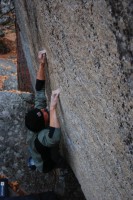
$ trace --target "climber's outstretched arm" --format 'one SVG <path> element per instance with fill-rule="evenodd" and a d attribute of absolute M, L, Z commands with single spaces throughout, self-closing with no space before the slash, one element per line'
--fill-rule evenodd
<path fill-rule="evenodd" d="M 44 49 L 43 51 L 39 51 L 38 55 L 38 59 L 40 64 L 39 63 L 39 68 L 37 74 L 37 80 L 45 80 L 45 71 L 46 57 L 46 52 Z"/>
<path fill-rule="evenodd" d="M 39 67 L 36 78 L 36 83 L 35 87 L 36 91 L 35 96 L 35 108 L 42 109 L 42 108 L 46 108 L 47 106 L 45 91 L 45 73 L 46 57 L 46 52 L 44 49 L 43 51 L 39 51 L 38 55 Z"/>
<path fill-rule="evenodd" d="M 50 127 L 59 128 L 60 128 L 60 126 L 59 121 L 57 117 L 56 108 L 57 104 L 60 91 L 60 89 L 59 89 L 52 91 L 51 99 L 50 108 Z"/>

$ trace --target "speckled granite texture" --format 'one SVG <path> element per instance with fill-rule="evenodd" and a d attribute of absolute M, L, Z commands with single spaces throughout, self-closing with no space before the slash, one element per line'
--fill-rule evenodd
<path fill-rule="evenodd" d="M 133 20 L 132 11 L 132 1 L 120 0 L 116 1 L 104 0 L 87 1 L 83 0 L 53 0 L 46 1 L 44 0 L 20 0 L 15 2 L 16 14 L 17 22 L 19 27 L 22 44 L 31 77 L 32 84 L 34 85 L 37 68 L 38 68 L 37 55 L 37 51 L 46 47 L 48 64 L 46 68 L 49 83 L 49 88 L 54 89 L 60 86 L 61 88 L 60 101 L 58 107 L 58 112 L 62 129 L 65 154 L 80 184 L 87 200 L 109 200 L 120 199 L 118 200 L 133 199 L 133 193 L 132 189 L 133 181 L 133 158 L 132 160 L 133 150 L 132 136 L 133 130 L 133 80 L 132 69 L 133 35 L 132 24 Z"/>

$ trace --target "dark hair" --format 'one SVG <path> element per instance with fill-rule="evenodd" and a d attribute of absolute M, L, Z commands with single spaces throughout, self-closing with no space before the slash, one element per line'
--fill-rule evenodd
<path fill-rule="evenodd" d="M 45 128 L 45 124 L 43 114 L 40 109 L 35 108 L 31 110 L 25 115 L 25 124 L 28 129 L 34 132 L 38 132 Z"/>

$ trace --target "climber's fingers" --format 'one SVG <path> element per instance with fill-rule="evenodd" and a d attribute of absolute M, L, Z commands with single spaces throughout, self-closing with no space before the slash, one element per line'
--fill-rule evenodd
<path fill-rule="evenodd" d="M 43 50 L 38 52 L 38 58 L 40 63 L 45 63 L 46 55 L 46 50 L 45 49 Z"/>

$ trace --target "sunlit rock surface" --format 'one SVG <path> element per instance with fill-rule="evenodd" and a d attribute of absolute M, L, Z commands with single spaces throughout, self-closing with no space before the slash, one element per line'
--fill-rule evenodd
<path fill-rule="evenodd" d="M 15 2 L 16 15 L 23 47 L 33 86 L 35 83 L 36 72 L 38 67 L 37 56 L 37 52 L 45 47 L 47 51 L 47 58 L 48 62 L 47 71 L 47 79 L 49 83 L 49 89 L 61 88 L 60 100 L 58 110 L 60 120 L 63 134 L 63 138 L 66 155 L 71 166 L 81 185 L 83 191 L 87 200 L 111 200 L 118 199 L 123 200 L 128 199 L 132 199 L 133 195 L 132 186 L 133 182 L 133 158 L 132 160 L 133 150 L 132 136 L 133 128 L 133 90 L 132 61 L 133 41 L 132 37 L 133 33 L 132 26 L 133 19 L 131 9 L 132 5 L 132 1 L 121 0 L 117 1 L 104 0 L 88 1 L 84 1 L 76 0 L 72 1 L 68 0 L 61 1 L 57 0 L 53 1 L 35 0 L 20 0 Z"/>

